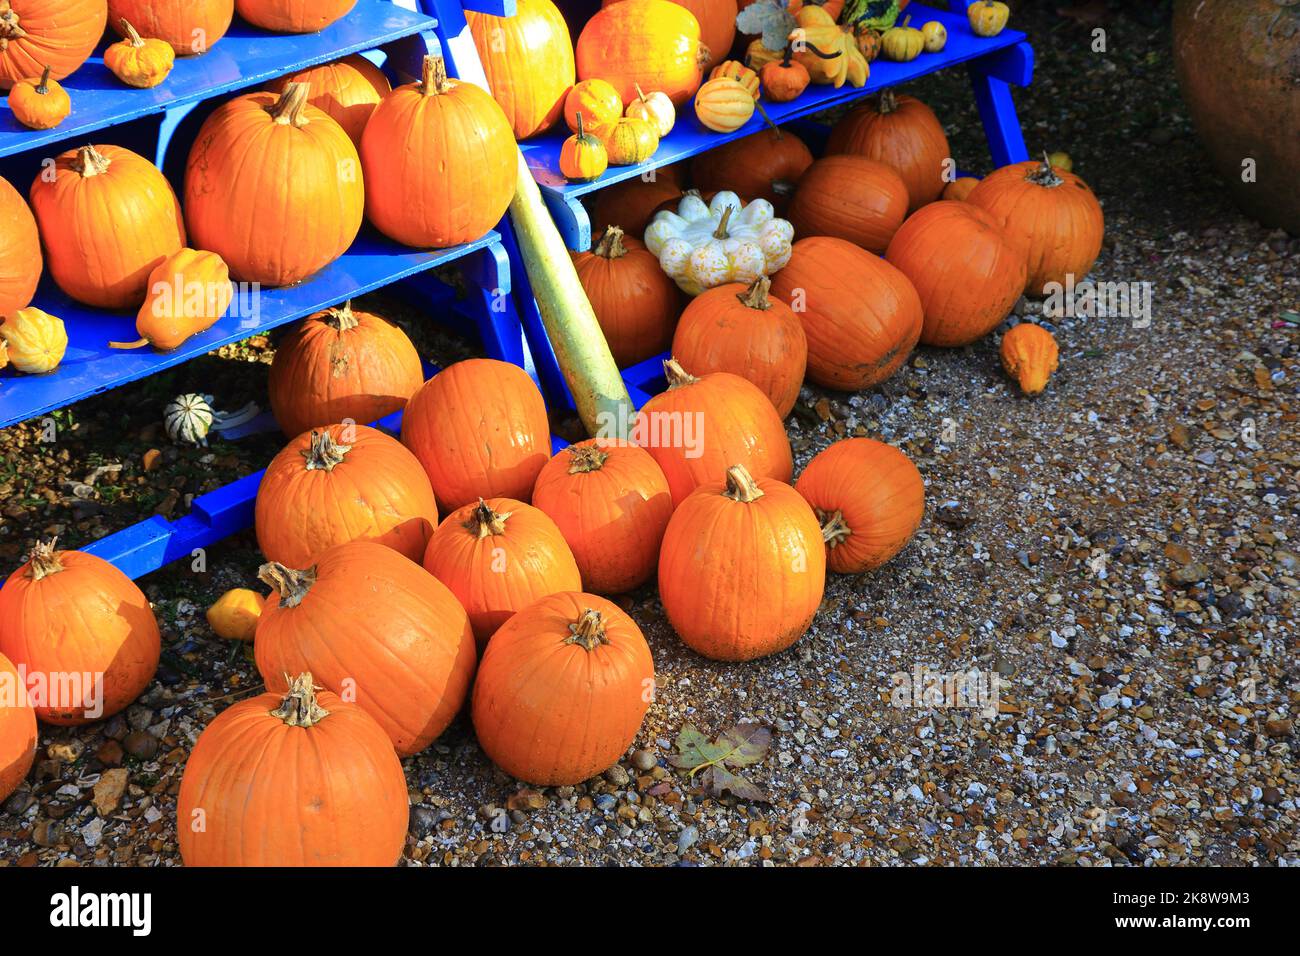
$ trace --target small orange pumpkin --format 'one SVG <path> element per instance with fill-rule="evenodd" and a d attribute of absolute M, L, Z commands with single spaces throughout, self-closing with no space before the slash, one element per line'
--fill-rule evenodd
<path fill-rule="evenodd" d="M 806 90 L 811 81 L 810 75 L 804 64 L 792 60 L 792 50 L 787 46 L 782 60 L 770 62 L 763 65 L 759 74 L 762 90 L 769 100 L 779 103 L 789 102 L 795 99 Z"/>
<path fill-rule="evenodd" d="M 160 85 L 173 69 L 176 55 L 171 45 L 164 40 L 143 38 L 127 20 L 121 19 L 121 27 L 125 34 L 124 39 L 107 47 L 103 54 L 105 66 L 122 82 L 134 88 L 150 88 Z"/>
<path fill-rule="evenodd" d="M 591 78 L 574 84 L 565 97 L 563 110 L 566 123 L 572 133 L 579 130 L 578 114 L 582 114 L 586 132 L 603 140 L 624 113 L 624 104 L 617 90 L 603 79 Z"/>
<path fill-rule="evenodd" d="M 1000 347 L 1000 357 L 1004 369 L 1009 376 L 1016 380 L 1022 392 L 1027 395 L 1033 395 L 1043 392 L 1051 375 L 1058 367 L 1059 349 L 1054 337 L 1047 330 L 1036 324 L 1021 322 L 1004 334 Z"/>
<path fill-rule="evenodd" d="M 8 104 L 15 119 L 22 125 L 32 129 L 44 130 L 58 127 L 71 113 L 71 101 L 69 95 L 59 83 L 51 78 L 51 68 L 46 65 L 40 78 L 23 79 L 15 83 L 9 93 Z"/>
<path fill-rule="evenodd" d="M 577 116 L 578 130 L 563 142 L 558 162 L 560 172 L 569 180 L 575 182 L 589 182 L 599 178 L 606 170 L 609 164 L 608 153 L 604 144 L 594 136 L 585 131 L 582 113 Z"/>

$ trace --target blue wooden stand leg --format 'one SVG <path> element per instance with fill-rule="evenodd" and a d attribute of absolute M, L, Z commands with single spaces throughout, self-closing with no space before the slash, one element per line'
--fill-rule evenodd
<path fill-rule="evenodd" d="M 1022 42 L 991 55 L 970 61 L 968 65 L 977 106 L 983 123 L 994 166 L 998 167 L 1029 159 L 1010 89 L 1010 84 L 1026 86 L 1032 81 L 1033 61 L 1032 47 L 1028 43 Z"/>

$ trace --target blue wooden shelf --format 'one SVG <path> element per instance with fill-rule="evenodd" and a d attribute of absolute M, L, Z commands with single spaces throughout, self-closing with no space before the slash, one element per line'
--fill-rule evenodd
<path fill-rule="evenodd" d="M 0 158 L 73 139 L 85 139 L 91 133 L 153 114 L 171 112 L 353 53 L 368 51 L 435 28 L 436 19 L 399 7 L 389 0 L 358 0 L 353 11 L 320 33 L 301 35 L 272 34 L 249 25 L 236 17 L 228 33 L 202 56 L 178 58 L 172 73 L 160 86 L 147 90 L 127 88 L 108 71 L 99 52 L 63 83 L 72 99 L 72 114 L 56 130 L 30 131 L 16 122 L 6 103 L 0 102 Z"/>

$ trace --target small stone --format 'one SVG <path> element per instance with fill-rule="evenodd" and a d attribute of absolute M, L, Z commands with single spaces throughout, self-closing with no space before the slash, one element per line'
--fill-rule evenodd
<path fill-rule="evenodd" d="M 616 787 L 623 788 L 627 786 L 630 778 L 628 772 L 620 764 L 616 764 L 608 768 L 604 773 L 605 779 L 611 784 Z"/>
<path fill-rule="evenodd" d="M 3 804 L 3 811 L 9 815 L 18 816 L 24 813 L 35 801 L 35 797 L 28 790 L 19 790 L 11 795 Z"/>
<path fill-rule="evenodd" d="M 1265 732 L 1271 737 L 1282 738 L 1292 736 L 1293 732 L 1293 722 L 1288 719 L 1275 719 L 1265 721 Z"/>
<path fill-rule="evenodd" d="M 126 735 L 122 742 L 123 749 L 131 756 L 141 760 L 148 760 L 155 756 L 158 750 L 158 739 L 144 730 L 135 730 Z"/>
<path fill-rule="evenodd" d="M 80 740 L 74 739 L 69 741 L 53 743 L 47 749 L 47 753 L 50 758 L 66 763 L 74 763 L 84 751 L 84 746 Z"/>
<path fill-rule="evenodd" d="M 96 783 L 93 790 L 93 803 L 100 816 L 107 817 L 119 808 L 128 782 L 128 773 L 126 769 L 117 768 L 105 770 Z"/>
<path fill-rule="evenodd" d="M 609 794 L 600 794 L 595 799 L 595 808 L 603 812 L 606 812 L 614 808 L 617 802 L 614 796 Z"/>
<path fill-rule="evenodd" d="M 639 749 L 632 754 L 632 763 L 635 769 L 641 773 L 647 773 L 654 769 L 657 765 L 657 759 L 655 755 L 651 750 Z"/>
<path fill-rule="evenodd" d="M 507 801 L 507 808 L 512 811 L 535 811 L 544 808 L 547 803 L 546 797 L 540 792 L 534 789 L 523 789 L 511 795 Z"/>
<path fill-rule="evenodd" d="M 680 831 L 677 838 L 676 847 L 676 851 L 679 856 L 683 854 L 698 841 L 698 831 L 696 827 L 692 826 L 687 826 Z"/>

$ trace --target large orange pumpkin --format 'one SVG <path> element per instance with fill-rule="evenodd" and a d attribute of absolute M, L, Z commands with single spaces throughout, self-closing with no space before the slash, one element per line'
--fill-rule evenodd
<path fill-rule="evenodd" d="M 852 153 L 885 163 L 897 170 L 907 186 L 909 197 L 909 213 L 938 198 L 945 187 L 944 172 L 951 153 L 943 128 L 929 107 L 916 98 L 886 90 L 877 97 L 853 110 L 837 123 L 830 133 L 826 147 L 826 154 Z"/>
<path fill-rule="evenodd" d="M 658 560 L 659 545 L 673 509 L 669 486 L 659 466 L 645 449 L 620 441 L 589 439 L 559 451 L 539 474 L 533 493 L 533 504 L 553 520 L 569 545 L 581 573 L 583 589 L 604 594 L 619 594 L 638 587 L 652 577 Z"/>
<path fill-rule="evenodd" d="M 446 585 L 466 609 L 478 645 L 481 649 L 501 625 L 522 607 L 545 595 L 581 588 L 581 575 L 570 548 L 556 525 L 542 510 L 514 499 L 495 497 L 462 507 L 448 516 L 431 537 L 424 559 L 424 568 Z"/>
<path fill-rule="evenodd" d="M 33 763 L 37 742 L 37 723 L 34 711 L 28 700 L 28 685 L 10 660 L 0 653 L 0 802 L 4 801 L 21 783 Z"/>
<path fill-rule="evenodd" d="M 1080 282 L 1091 269 L 1101 249 L 1104 230 L 1104 216 L 1098 200 L 1086 183 L 1071 172 L 1044 162 L 1027 161 L 1003 167 L 981 180 L 968 195 L 967 201 L 988 211 L 1001 227 L 1008 243 L 1026 258 L 1028 272 L 1024 293 L 1041 296 L 1047 283 L 1065 284 L 1068 276 Z"/>
<path fill-rule="evenodd" d="M 574 53 L 566 21 L 552 0 L 516 0 L 516 15 L 504 18 L 468 10 L 465 14 L 493 96 L 502 108 L 518 139 L 524 139 L 551 128 L 562 115 L 566 95 L 576 79 Z"/>
<path fill-rule="evenodd" d="M 25 200 L 4 178 L 0 176 L 0 318 L 29 306 L 39 281 L 43 267 L 39 235 L 36 222 Z"/>
<path fill-rule="evenodd" d="M 788 482 L 793 472 L 792 451 L 782 420 L 768 396 L 754 384 L 731 372 L 713 372 L 697 377 L 687 373 L 674 358 L 664 362 L 668 388 L 650 399 L 639 412 L 633 427 L 632 439 L 650 452 L 666 475 L 676 507 L 697 487 L 712 480 L 732 464 L 742 464 L 752 475 Z"/>
<path fill-rule="evenodd" d="M 798 396 L 807 365 L 808 347 L 803 326 L 787 304 L 769 296 L 770 280 L 762 275 L 749 287 L 735 282 L 707 290 L 692 300 L 683 313 L 672 343 L 672 353 L 685 370 L 696 376 L 718 371 L 735 373 L 758 386 L 768 397 L 782 418 L 789 414 Z"/>
<path fill-rule="evenodd" d="M 558 593 L 538 600 L 513 617 L 498 632 L 484 654 L 473 696 L 472 717 L 479 742 L 492 761 L 517 779 L 545 786 L 575 785 L 615 764 L 634 740 L 654 694 L 654 668 L 650 649 L 635 622 L 614 603 L 589 593 Z"/>
<path fill-rule="evenodd" d="M 669 0 L 622 0 L 597 12 L 583 27 L 576 45 L 576 64 L 579 79 L 600 78 L 612 83 L 626 105 L 635 96 L 637 84 L 646 92 L 663 91 L 679 107 L 692 96 L 700 84 L 702 67 L 711 55 L 702 45 L 699 22 L 689 10 Z"/>
<path fill-rule="evenodd" d="M 812 458 L 794 486 L 813 508 L 822 528 L 830 571 L 841 573 L 858 573 L 879 567 L 897 554 L 913 536 L 923 519 L 925 494 L 923 479 L 910 458 L 893 446 L 867 438 L 850 438 L 836 442 Z"/>
<path fill-rule="evenodd" d="M 136 308 L 144 302 L 148 278 L 155 267 L 186 246 L 186 234 L 180 207 L 167 179 L 147 160 L 125 148 L 108 145 L 83 147 L 60 154 L 50 170 L 43 170 L 32 183 L 30 196 L 46 254 L 47 267 L 60 288 L 71 297 L 91 306 L 110 309 Z"/>
<path fill-rule="evenodd" d="M 327 691 L 313 691 L 313 674 L 297 675 L 288 693 L 266 693 L 232 705 L 213 720 L 200 735 L 186 763 L 177 800 L 177 836 L 182 859 L 186 866 L 252 867 L 393 866 L 402 856 L 409 822 L 409 797 L 402 765 L 382 728 L 365 710 Z"/>
<path fill-rule="evenodd" d="M 290 82 L 307 84 L 309 88 L 308 102 L 323 111 L 340 124 L 355 146 L 360 147 L 362 134 L 373 111 L 385 96 L 391 92 L 391 85 L 383 72 L 363 55 L 355 54 L 295 74 L 270 81 L 264 88 L 269 92 L 281 95 Z"/>
<path fill-rule="evenodd" d="M 287 436 L 294 437 L 305 431 L 347 420 L 365 425 L 404 407 L 410 396 L 423 384 L 423 366 L 414 346 L 401 328 L 376 314 L 352 310 L 350 302 L 310 316 L 293 329 L 277 347 L 267 382 L 273 414 Z"/>
<path fill-rule="evenodd" d="M 610 225 L 589 252 L 573 253 L 574 266 L 595 313 L 615 361 L 621 367 L 626 367 L 667 350 L 684 303 L 684 297 L 673 281 L 661 268 L 658 261 L 639 240 L 627 237 L 617 225 Z"/>
<path fill-rule="evenodd" d="M 367 186 L 366 215 L 377 228 L 395 241 L 414 247 L 444 247 L 476 240 L 497 224 L 513 199 L 518 173 L 518 152 L 510 122 L 489 94 L 473 84 L 448 78 L 442 57 L 426 56 L 422 81 L 397 88 L 375 109 L 362 137 L 361 156 Z"/>
<path fill-rule="evenodd" d="M 126 32 L 120 23 L 124 19 L 130 23 L 142 37 L 160 39 L 170 44 L 177 56 L 196 55 L 206 52 L 225 35 L 233 18 L 234 0 L 108 0 L 109 23 L 119 35 L 125 36 Z"/>
<path fill-rule="evenodd" d="M 1025 287 L 1027 271 L 1024 255 L 1013 247 L 989 212 L 969 202 L 942 200 L 912 214 L 892 239 L 885 257 L 910 280 L 921 300 L 925 320 L 919 341 L 927 345 L 960 346 L 974 342 L 994 329 L 1007 315 Z"/>
<path fill-rule="evenodd" d="M 708 52 L 708 59 L 702 68 L 706 74 L 714 67 L 727 58 L 736 34 L 736 18 L 738 11 L 736 0 L 671 0 L 693 13 L 699 25 L 701 43 Z M 602 0 L 603 8 L 625 0 Z"/>
<path fill-rule="evenodd" d="M 79 551 L 56 551 L 52 542 L 36 544 L 27 562 L 11 574 L 0 592 L 0 652 L 31 675 L 40 675 L 50 686 L 51 697 L 35 709 L 39 719 L 53 725 L 81 725 L 118 713 L 134 701 L 154 677 L 160 654 L 160 631 L 150 603 L 134 583 L 108 561 Z M 81 691 L 80 700 L 56 695 L 54 686 L 65 680 L 71 681 L 64 689 Z"/>
<path fill-rule="evenodd" d="M 415 563 L 372 542 L 356 541 L 325 550 L 311 566 L 299 569 L 272 562 L 261 567 L 259 577 L 273 590 L 257 623 L 254 648 L 258 668 L 270 691 L 284 691 L 286 676 L 309 668 L 324 687 L 360 705 L 383 727 L 400 756 L 421 752 L 444 731 L 468 696 L 477 658 L 468 616 L 450 591 Z"/>
<path fill-rule="evenodd" d="M 883 163 L 853 154 L 828 156 L 815 162 L 804 172 L 787 212 L 796 234 L 806 236 L 832 236 L 847 240 L 877 255 L 883 254 L 890 240 L 906 217 L 909 201 L 907 186 L 895 169 Z"/>
<path fill-rule="evenodd" d="M 475 502 L 481 497 L 508 497 L 528 501 L 538 473 L 550 458 L 550 432 L 545 403 L 533 380 L 517 365 L 490 359 L 470 359 L 450 365 L 425 383 L 409 400 L 402 423 L 402 441 L 419 458 L 444 509 L 453 509 Z"/>
<path fill-rule="evenodd" d="M 376 541 L 418 562 L 439 519 L 434 495 L 420 462 L 394 438 L 366 425 L 331 425 L 298 435 L 271 461 L 259 486 L 255 508 L 255 524 L 259 547 L 268 560 L 305 568 L 330 546 L 356 540 Z"/>
<path fill-rule="evenodd" d="M 807 630 L 820 604 L 825 584 L 825 554 L 821 531 L 811 508 L 789 484 L 771 479 L 754 479 L 742 465 L 726 469 L 726 480 L 704 484 L 677 507 L 663 540 L 658 575 L 660 596 L 670 624 L 688 646 L 707 657 L 718 660 L 750 660 L 785 650 Z"/>
<path fill-rule="evenodd" d="M 88 59 L 104 32 L 108 16 L 107 0 L 0 0 L 0 91 L 9 91 L 18 80 L 40 76 L 47 65 L 51 68 L 51 77 L 59 81 L 72 74 Z"/>
<path fill-rule="evenodd" d="M 813 156 L 802 140 L 792 132 L 775 127 L 771 127 L 729 142 L 699 155 L 693 160 L 691 169 L 694 185 L 705 193 L 727 190 L 734 191 L 737 195 L 768 199 L 780 213 L 786 209 L 800 177 L 813 162 Z"/>
<path fill-rule="evenodd" d="M 893 375 L 915 347 L 922 330 L 922 304 L 907 277 L 890 263 L 842 239 L 816 236 L 795 242 L 789 264 L 773 278 L 773 292 L 780 300 L 790 303 L 803 324 L 808 343 L 808 377 L 818 385 L 850 392 L 873 386 Z"/>
<path fill-rule="evenodd" d="M 349 13 L 355 5 L 356 0 L 235 0 L 236 9 L 242 18 L 255 26 L 277 33 L 313 33 L 321 31 Z"/>
<path fill-rule="evenodd" d="M 185 215 L 196 246 L 222 255 L 233 278 L 274 287 L 289 285 L 308 278 L 344 254 L 358 234 L 363 217 L 365 195 L 357 152 L 343 128 L 323 111 L 307 103 L 308 86 L 290 83 L 279 97 L 267 92 L 248 93 L 224 104 L 205 121 L 190 152 L 185 181 Z"/>

